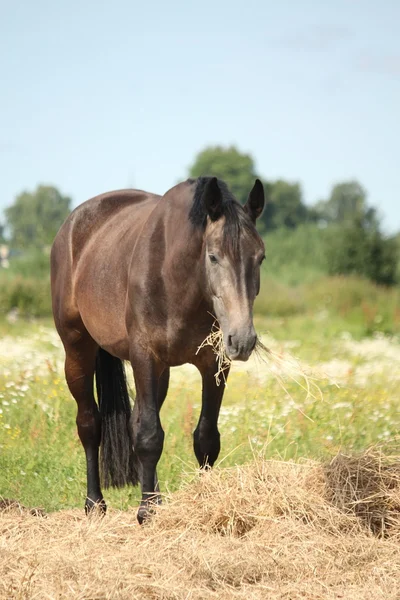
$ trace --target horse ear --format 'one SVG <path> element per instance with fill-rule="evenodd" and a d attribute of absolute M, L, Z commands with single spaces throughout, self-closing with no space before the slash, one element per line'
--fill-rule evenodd
<path fill-rule="evenodd" d="M 257 178 L 253 187 L 249 194 L 247 202 L 244 206 L 244 210 L 248 213 L 253 222 L 260 216 L 263 210 L 265 202 L 263 183 Z"/>
<path fill-rule="evenodd" d="M 222 215 L 223 210 L 222 207 L 222 193 L 218 184 L 218 181 L 216 177 L 212 177 L 205 186 L 203 193 L 203 201 L 208 215 L 212 221 L 218 220 Z"/>

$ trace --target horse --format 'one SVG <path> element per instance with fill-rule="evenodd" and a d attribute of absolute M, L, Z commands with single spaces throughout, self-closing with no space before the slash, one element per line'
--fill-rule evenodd
<path fill-rule="evenodd" d="M 87 491 L 85 510 L 87 514 L 97 509 L 105 513 L 106 507 L 101 488 L 141 484 L 141 502 L 136 515 L 140 524 L 150 516 L 161 499 L 156 467 L 163 450 L 164 434 L 158 414 L 167 394 L 171 367 L 189 363 L 196 366 L 202 377 L 202 406 L 198 423 L 193 435 L 195 456 L 201 468 L 212 468 L 220 452 L 220 437 L 217 422 L 229 369 L 220 385 L 216 382 L 217 365 L 212 347 L 205 346 L 197 350 L 211 330 L 215 319 L 222 331 L 226 355 L 232 360 L 247 361 L 257 341 L 253 321 L 253 304 L 260 288 L 260 266 L 265 257 L 264 243 L 256 229 L 256 221 L 264 208 L 264 188 L 257 178 L 244 206 L 237 201 L 225 183 L 215 177 L 200 177 L 179 183 L 162 196 L 132 189 L 104 193 L 81 204 L 70 214 L 56 235 L 51 250 L 51 285 L 54 322 L 65 350 L 65 376 L 69 389 L 77 404 L 77 431 L 86 455 Z M 128 394 L 123 361 L 131 361 L 136 392 L 133 410 Z M 93 391 L 96 380 L 97 404 Z"/>

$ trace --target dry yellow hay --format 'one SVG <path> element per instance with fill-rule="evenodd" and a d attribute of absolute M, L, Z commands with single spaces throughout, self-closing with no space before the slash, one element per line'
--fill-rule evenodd
<path fill-rule="evenodd" d="M 328 464 L 306 461 L 299 463 L 257 459 L 247 466 L 216 470 L 193 476 L 193 482 L 172 495 L 159 509 L 153 521 L 142 528 L 136 524 L 136 509 L 125 512 L 111 510 L 105 518 L 85 518 L 82 509 L 49 514 L 46 518 L 35 516 L 15 505 L 0 513 L 0 598 L 32 599 L 121 600 L 143 599 L 182 600 L 262 600 L 398 599 L 400 594 L 400 461 L 375 450 L 359 456 L 350 457 L 339 455 Z"/>
<path fill-rule="evenodd" d="M 258 336 L 254 352 L 255 356 L 265 365 L 268 370 L 277 380 L 286 394 L 293 399 L 286 387 L 285 380 L 288 379 L 294 382 L 302 388 L 306 394 L 306 398 L 322 399 L 322 392 L 317 383 L 317 378 L 309 373 L 300 362 L 288 353 L 277 353 L 264 345 Z M 226 355 L 223 337 L 223 333 L 216 319 L 212 326 L 210 334 L 205 338 L 198 348 L 196 354 L 207 345 L 211 347 L 216 357 L 217 367 L 217 371 L 215 375 L 216 383 L 218 387 L 223 379 L 226 384 L 225 373 L 232 363 L 231 359 Z M 308 419 L 307 415 L 303 415 Z"/>
<path fill-rule="evenodd" d="M 217 371 L 215 375 L 216 384 L 219 386 L 221 382 L 221 377 L 225 382 L 225 372 L 230 366 L 232 362 L 228 357 L 225 352 L 223 337 L 223 333 L 218 324 L 215 320 L 210 333 L 203 341 L 198 348 L 196 354 L 203 348 L 206 346 L 210 346 L 216 356 L 217 367 Z"/>

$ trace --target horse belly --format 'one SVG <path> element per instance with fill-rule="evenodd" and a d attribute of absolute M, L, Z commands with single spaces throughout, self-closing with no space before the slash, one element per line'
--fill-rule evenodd
<path fill-rule="evenodd" d="M 116 356 L 125 359 L 129 353 L 128 342 L 125 320 L 125 311 L 127 280 L 127 261 L 116 252 L 116 245 L 111 240 L 108 244 L 103 242 L 100 249 L 97 244 L 92 244 L 85 252 L 75 276 L 75 293 L 76 301 L 82 321 L 93 339 L 103 348 Z"/>

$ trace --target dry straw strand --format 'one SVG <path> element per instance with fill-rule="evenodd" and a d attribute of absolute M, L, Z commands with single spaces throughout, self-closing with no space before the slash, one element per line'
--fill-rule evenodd
<path fill-rule="evenodd" d="M 216 320 L 215 319 L 209 334 L 199 346 L 196 352 L 196 356 L 201 349 L 207 346 L 210 346 L 216 356 L 217 367 L 217 371 L 215 375 L 216 385 L 219 386 L 221 382 L 221 376 L 226 386 L 225 371 L 230 367 L 232 362 L 228 357 L 225 352 L 223 337 L 223 333 Z"/>
<path fill-rule="evenodd" d="M 305 391 L 307 400 L 310 397 L 316 400 L 323 400 L 323 394 L 317 382 L 317 378 L 309 374 L 294 357 L 287 353 L 285 355 L 279 354 L 264 345 L 258 336 L 254 351 L 256 357 L 265 364 L 270 373 L 278 382 L 286 394 L 294 401 L 284 382 L 284 377 L 288 378 Z M 223 333 L 216 319 L 215 319 L 209 334 L 200 345 L 195 353 L 198 354 L 201 349 L 207 346 L 211 347 L 216 357 L 217 367 L 217 371 L 215 375 L 216 383 L 218 387 L 223 379 L 226 386 L 227 386 L 225 375 L 226 370 L 231 366 L 232 362 L 226 354 L 223 338 Z M 301 409 L 297 404 L 296 407 L 303 416 L 312 421 Z"/>

